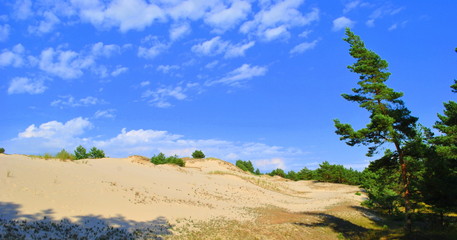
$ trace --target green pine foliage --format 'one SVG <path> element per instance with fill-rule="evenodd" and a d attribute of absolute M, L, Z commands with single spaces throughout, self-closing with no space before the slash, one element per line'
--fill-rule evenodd
<path fill-rule="evenodd" d="M 350 44 L 349 54 L 357 61 L 352 65 L 348 66 L 349 71 L 359 74 L 358 84 L 358 88 L 352 89 L 353 94 L 342 94 L 342 97 L 348 101 L 358 103 L 358 106 L 366 110 L 370 113 L 369 122 L 364 129 L 354 130 L 351 125 L 342 123 L 338 119 L 334 120 L 337 134 L 341 136 L 340 140 L 344 141 L 350 146 L 363 145 L 368 147 L 367 157 L 379 153 L 378 150 L 381 146 L 388 144 L 394 146 L 399 166 L 401 184 L 403 188 L 400 192 L 404 203 L 405 213 L 405 227 L 409 232 L 412 226 L 411 213 L 411 187 L 412 175 L 410 171 L 412 162 L 408 161 L 413 158 L 407 154 L 416 154 L 415 152 L 406 150 L 406 146 L 412 141 L 416 141 L 417 128 L 416 126 L 417 118 L 410 115 L 410 111 L 406 107 L 401 99 L 403 93 L 395 91 L 387 86 L 386 82 L 391 74 L 387 70 L 389 64 L 373 51 L 367 49 L 363 41 L 349 29 L 345 29 L 347 38 L 343 39 Z"/>
<path fill-rule="evenodd" d="M 89 158 L 89 156 L 86 149 L 83 146 L 79 145 L 74 151 L 75 158 L 76 160 L 85 159 Z"/>
<path fill-rule="evenodd" d="M 185 161 L 180 158 L 179 158 L 175 155 L 176 156 L 171 156 L 167 157 L 162 153 L 157 154 L 159 155 L 155 155 L 151 158 L 151 162 L 157 165 L 164 164 L 172 164 L 177 165 L 181 167 L 184 167 L 185 165 Z"/>
<path fill-rule="evenodd" d="M 201 159 L 205 158 L 205 154 L 200 150 L 196 150 L 192 153 L 192 157 L 195 159 Z"/>
<path fill-rule="evenodd" d="M 99 149 L 95 148 L 97 147 L 92 147 L 90 150 L 89 154 L 88 152 L 88 157 L 94 159 L 105 158 L 105 154 L 103 150 Z"/>
<path fill-rule="evenodd" d="M 0 152 L 1 154 L 5 153 L 5 149 L 4 148 L 0 148 Z"/>
<path fill-rule="evenodd" d="M 251 161 L 249 161 L 237 160 L 236 162 L 236 166 L 244 171 L 246 171 L 254 174 L 255 173 L 254 171 L 254 167 Z"/>

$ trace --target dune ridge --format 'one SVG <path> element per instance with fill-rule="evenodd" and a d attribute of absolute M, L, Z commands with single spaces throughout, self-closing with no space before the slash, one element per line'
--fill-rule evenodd
<path fill-rule="evenodd" d="M 107 220 L 108 224 L 123 227 L 139 226 L 159 220 L 164 224 L 169 224 L 178 229 L 190 221 L 209 222 L 219 219 L 241 222 L 259 222 L 265 215 L 259 214 L 258 209 L 279 209 L 288 213 L 309 212 L 320 213 L 341 205 L 357 207 L 364 197 L 355 194 L 360 189 L 354 186 L 306 181 L 295 182 L 276 177 L 252 175 L 241 170 L 232 164 L 218 159 L 186 159 L 186 168 L 173 165 L 154 165 L 142 157 L 91 159 L 73 161 L 47 160 L 20 155 L 10 155 L 0 154 L 0 203 L 2 207 L 0 218 L 35 220 L 45 216 L 55 220 L 67 219 L 77 222 L 89 216 Z"/>

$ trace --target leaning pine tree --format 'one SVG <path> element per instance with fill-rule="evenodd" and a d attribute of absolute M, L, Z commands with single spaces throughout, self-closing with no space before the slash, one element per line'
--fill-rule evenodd
<path fill-rule="evenodd" d="M 367 156 L 373 156 L 377 151 L 379 147 L 385 144 L 389 144 L 394 147 L 400 168 L 402 189 L 402 197 L 404 201 L 405 213 L 405 227 L 409 232 L 411 229 L 411 219 L 410 186 L 408 164 L 405 147 L 408 142 L 415 137 L 417 118 L 410 115 L 410 111 L 405 107 L 404 102 L 400 99 L 404 94 L 400 92 L 396 92 L 385 84 L 391 74 L 387 70 L 389 64 L 374 52 L 367 49 L 360 37 L 356 35 L 348 29 L 345 30 L 347 36 L 344 40 L 350 44 L 350 55 L 357 60 L 354 64 L 348 67 L 351 71 L 360 75 L 358 83 L 359 87 L 352 90 L 355 94 L 342 94 L 343 98 L 349 101 L 358 103 L 360 107 L 366 109 L 370 114 L 370 121 L 365 128 L 354 130 L 350 124 L 343 124 L 338 120 L 334 120 L 337 134 L 342 136 L 339 139 L 345 141 L 349 146 L 362 145 L 369 146 Z"/>

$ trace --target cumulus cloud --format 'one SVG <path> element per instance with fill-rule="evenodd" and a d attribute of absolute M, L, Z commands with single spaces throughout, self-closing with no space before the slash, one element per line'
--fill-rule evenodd
<path fill-rule="evenodd" d="M 62 96 L 58 98 L 61 98 L 53 101 L 52 101 L 50 105 L 54 107 L 58 107 L 62 108 L 67 107 L 84 107 L 94 105 L 105 104 L 106 102 L 105 101 L 92 96 L 90 96 L 83 98 L 79 99 L 75 99 L 73 96 L 69 95 L 70 96 Z"/>
<path fill-rule="evenodd" d="M 93 58 L 89 56 L 85 57 L 78 53 L 70 50 L 65 50 L 49 48 L 42 51 L 38 60 L 39 68 L 44 71 L 48 73 L 59 77 L 65 79 L 72 79 L 77 78 L 83 75 L 83 70 L 92 67 L 95 63 Z"/>
<path fill-rule="evenodd" d="M 4 48 L 0 54 L 0 67 L 4 67 L 8 66 L 19 67 L 23 65 L 24 64 L 23 55 L 25 51 L 25 48 L 20 44 L 18 44 L 14 46 L 12 50 L 5 49 Z"/>
<path fill-rule="evenodd" d="M 78 10 L 80 18 L 98 27 L 105 28 L 118 27 L 121 32 L 126 32 L 130 30 L 142 30 L 155 22 L 164 20 L 166 15 L 162 9 L 155 4 L 142 0 L 116 0 L 108 2 L 93 1 L 77 0 L 73 0 L 73 4 Z"/>
<path fill-rule="evenodd" d="M 246 1 L 235 0 L 231 4 L 231 6 L 226 6 L 222 4 L 214 8 L 208 13 L 206 15 L 204 20 L 206 24 L 210 25 L 214 28 L 216 32 L 223 32 L 234 27 L 235 25 L 239 23 L 247 17 L 251 10 L 251 6 L 250 2 Z"/>
<path fill-rule="evenodd" d="M 119 75 L 128 71 L 128 68 L 127 67 L 117 66 L 115 70 L 111 72 L 111 76 L 116 77 Z"/>
<path fill-rule="evenodd" d="M 223 41 L 219 35 L 213 38 L 196 45 L 192 46 L 192 51 L 200 55 L 213 56 L 223 54 L 225 58 L 230 58 L 244 56 L 246 50 L 247 50 L 255 45 L 255 41 L 251 41 L 246 43 L 233 44 L 228 41 Z"/>
<path fill-rule="evenodd" d="M 142 42 L 146 44 L 148 46 L 140 46 L 138 49 L 138 56 L 143 58 L 150 59 L 154 58 L 165 51 L 170 47 L 168 46 L 170 45 L 160 42 L 156 36 L 149 35 L 143 39 Z"/>
<path fill-rule="evenodd" d="M 208 156 L 215 157 L 234 162 L 238 159 L 249 159 L 254 162 L 256 166 L 263 170 L 270 170 L 279 167 L 286 170 L 288 164 L 292 163 L 296 159 L 302 159 L 307 153 L 299 149 L 293 148 L 269 145 L 263 143 L 253 142 L 237 142 L 215 139 L 196 139 L 188 138 L 182 135 L 171 133 L 167 131 L 150 129 L 134 129 L 128 130 L 124 128 L 119 133 L 112 137 L 106 137 L 94 139 L 82 137 L 94 126 L 87 118 L 78 117 L 65 122 L 55 121 L 49 121 L 39 125 L 31 124 L 18 134 L 18 137 L 10 140 L 6 142 L 9 151 L 29 154 L 46 152 L 57 152 L 63 148 L 72 149 L 79 145 L 90 146 L 95 146 L 104 150 L 110 157 L 125 157 L 131 155 L 137 155 L 150 156 L 162 152 L 168 155 L 189 156 L 196 149 L 200 149 Z M 106 117 L 115 110 L 97 110 L 99 117 Z M 268 155 L 268 159 L 264 158 Z"/>
<path fill-rule="evenodd" d="M 254 161 L 254 165 L 260 167 L 258 168 L 273 170 L 278 168 L 283 169 L 285 169 L 286 168 L 284 160 L 280 158 L 273 158 L 271 159 L 265 159 Z"/>
<path fill-rule="evenodd" d="M 319 9 L 314 8 L 304 15 L 299 8 L 303 3 L 303 0 L 285 0 L 283 1 L 278 1 L 273 4 L 269 1 L 264 3 L 261 10 L 255 15 L 253 20 L 245 22 L 240 28 L 240 32 L 247 34 L 254 34 L 264 40 L 269 41 L 277 39 L 280 37 L 289 37 L 289 29 L 294 27 L 307 25 L 319 19 Z"/>
<path fill-rule="evenodd" d="M 167 13 L 172 19 L 177 20 L 188 19 L 193 20 L 197 20 L 202 18 L 205 14 L 205 13 L 218 4 L 218 1 L 198 0 L 186 0 L 182 1 L 178 1 L 172 2 L 166 7 Z"/>
<path fill-rule="evenodd" d="M 10 26 L 7 24 L 3 24 L 5 25 L 0 25 L 0 42 L 5 41 L 8 39 L 10 31 Z"/>
<path fill-rule="evenodd" d="M 91 48 L 91 54 L 96 57 L 98 56 L 109 57 L 110 57 L 115 54 L 119 54 L 121 50 L 121 47 L 115 44 L 104 44 L 103 42 L 99 42 L 94 44 L 93 44 Z"/>
<path fill-rule="evenodd" d="M 189 83 L 185 84 L 181 83 L 176 86 L 168 86 L 160 87 L 154 90 L 147 90 L 142 94 L 142 98 L 148 102 L 152 105 L 159 108 L 167 108 L 173 106 L 170 101 L 173 99 L 176 100 L 184 100 L 188 98 L 187 92 L 199 85 L 196 83 Z"/>
<path fill-rule="evenodd" d="M 191 28 L 189 23 L 184 22 L 184 23 L 172 25 L 169 31 L 170 39 L 171 41 L 175 41 L 187 35 L 191 32 Z"/>
<path fill-rule="evenodd" d="M 106 110 L 99 110 L 95 112 L 94 117 L 94 118 L 98 119 L 101 118 L 114 118 L 116 117 L 115 113 L 115 109 L 108 109 Z"/>
<path fill-rule="evenodd" d="M 31 78 L 21 77 L 16 77 L 11 80 L 8 90 L 8 94 L 19 94 L 23 93 L 34 94 L 40 94 L 44 92 L 47 88 L 44 84 L 42 80 L 30 79 Z"/>
<path fill-rule="evenodd" d="M 44 123 L 37 127 L 33 124 L 26 128 L 25 131 L 19 133 L 18 136 L 20 138 L 39 138 L 50 139 L 56 137 L 60 138 L 64 138 L 73 137 L 81 135 L 84 131 L 93 125 L 85 118 L 79 117 L 70 120 L 65 123 L 63 123 L 56 121 L 52 121 Z"/>
<path fill-rule="evenodd" d="M 60 23 L 60 19 L 52 12 L 50 11 L 46 11 L 42 14 L 43 20 L 41 20 L 37 26 L 29 26 L 28 30 L 30 33 L 37 34 L 43 34 L 48 33 L 54 30 L 55 26 Z"/>
<path fill-rule="evenodd" d="M 14 16 L 18 19 L 23 20 L 28 18 L 33 15 L 32 6 L 32 1 L 30 0 L 16 0 L 14 6 Z"/>
<path fill-rule="evenodd" d="M 222 84 L 232 86 L 241 86 L 243 81 L 248 80 L 255 77 L 262 76 L 267 72 L 267 68 L 266 67 L 258 66 L 252 66 L 248 64 L 243 64 L 243 65 L 236 69 L 230 72 L 224 77 L 220 79 L 213 81 L 207 82 L 208 87 L 209 86 L 217 84 Z"/>
<path fill-rule="evenodd" d="M 333 25 L 332 30 L 334 31 L 338 31 L 347 27 L 352 28 L 354 26 L 355 22 L 346 17 L 343 16 L 338 18 L 334 20 L 333 21 Z"/>
<path fill-rule="evenodd" d="M 159 65 L 156 69 L 156 70 L 165 74 L 167 74 L 171 72 L 172 71 L 180 69 L 181 68 L 177 65 Z"/>
<path fill-rule="evenodd" d="M 305 51 L 313 49 L 317 45 L 318 41 L 319 40 L 315 40 L 311 42 L 304 42 L 295 46 L 294 48 L 290 50 L 290 54 L 299 54 L 305 52 Z"/>

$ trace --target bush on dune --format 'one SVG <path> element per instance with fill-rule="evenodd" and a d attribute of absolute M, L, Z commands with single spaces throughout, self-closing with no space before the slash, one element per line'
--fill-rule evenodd
<path fill-rule="evenodd" d="M 151 162 L 157 165 L 162 164 L 173 164 L 183 167 L 185 166 L 185 162 L 180 158 L 179 158 L 175 155 L 176 156 L 171 156 L 167 157 L 162 153 L 157 154 L 159 155 L 155 155 L 151 158 Z"/>
<path fill-rule="evenodd" d="M 0 148 L 0 152 L 1 154 L 5 153 L 5 149 L 4 148 Z"/>

